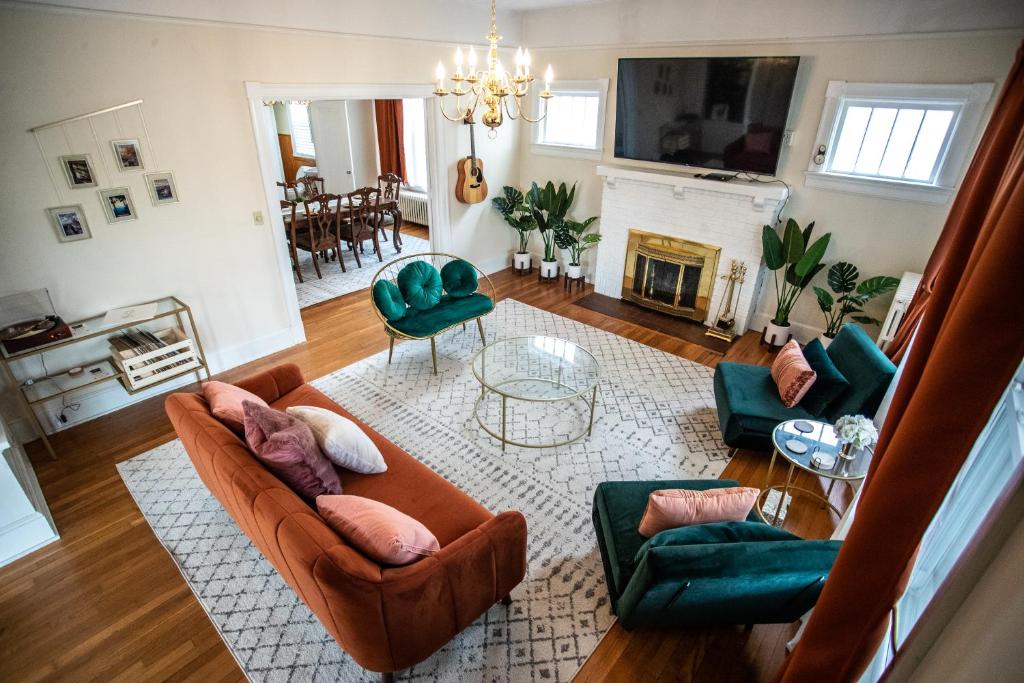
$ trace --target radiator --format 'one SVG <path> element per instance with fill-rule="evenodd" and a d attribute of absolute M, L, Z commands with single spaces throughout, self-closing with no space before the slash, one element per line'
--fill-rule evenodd
<path fill-rule="evenodd" d="M 905 272 L 902 277 L 883 325 L 881 333 L 877 341 L 878 346 L 884 349 L 888 343 L 895 335 L 902 321 L 923 275 L 917 273 Z"/>
<path fill-rule="evenodd" d="M 426 226 L 429 226 L 429 221 L 428 198 L 426 194 L 407 191 L 402 191 L 399 197 L 399 209 L 401 210 L 403 221 L 411 222 Z"/>

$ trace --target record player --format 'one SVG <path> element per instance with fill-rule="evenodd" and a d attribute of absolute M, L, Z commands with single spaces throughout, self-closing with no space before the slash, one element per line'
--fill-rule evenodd
<path fill-rule="evenodd" d="M 59 316 L 50 315 L 40 318 L 26 320 L 3 327 L 0 331 L 0 341 L 8 354 L 13 354 L 72 337 L 71 329 Z"/>
<path fill-rule="evenodd" d="M 49 293 L 45 288 L 15 294 L 0 298 L 0 342 L 6 355 L 12 355 L 72 337 L 72 330 L 55 311 Z"/>

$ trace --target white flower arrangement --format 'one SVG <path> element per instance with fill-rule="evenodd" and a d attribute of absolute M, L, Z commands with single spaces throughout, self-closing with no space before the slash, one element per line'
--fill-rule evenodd
<path fill-rule="evenodd" d="M 878 432 L 872 420 L 862 415 L 848 415 L 840 417 L 833 426 L 838 439 L 841 443 L 848 444 L 858 449 L 869 447 L 878 441 Z"/>

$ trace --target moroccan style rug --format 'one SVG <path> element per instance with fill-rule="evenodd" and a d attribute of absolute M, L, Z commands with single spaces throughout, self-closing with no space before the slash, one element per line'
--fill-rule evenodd
<path fill-rule="evenodd" d="M 393 363 L 388 365 L 386 351 L 314 381 L 314 385 L 493 511 L 520 509 L 528 520 L 528 569 L 526 579 L 513 593 L 512 607 L 495 606 L 429 660 L 400 675 L 402 680 L 481 681 L 569 681 L 613 623 L 590 514 L 593 491 L 600 481 L 681 478 L 716 478 L 729 460 L 720 437 L 709 368 L 509 299 L 485 319 L 488 340 L 535 333 L 570 339 L 590 350 L 601 364 L 601 381 L 592 436 L 569 446 L 540 450 L 512 447 L 502 453 L 500 444 L 482 431 L 471 413 L 480 391 L 469 364 L 481 345 L 474 325 L 450 331 L 438 340 L 439 375 L 433 376 L 428 342 L 397 343 Z M 179 441 L 174 441 L 119 464 L 118 470 L 155 533 L 168 550 L 248 677 L 255 681 L 298 680 L 362 681 L 371 679 L 338 646 L 202 485 Z M 521 439 L 574 430 L 572 410 L 513 416 L 510 437 Z"/>
<path fill-rule="evenodd" d="M 376 255 L 367 250 L 367 254 L 359 254 L 363 267 L 357 267 L 353 254 L 344 247 L 340 253 L 345 262 L 346 272 L 342 272 L 338 261 L 320 262 L 320 270 L 323 277 L 317 279 L 312 260 L 312 256 L 309 252 L 299 251 L 300 266 L 304 279 L 301 283 L 296 280 L 296 289 L 299 307 L 304 308 L 368 287 L 373 277 L 384 264 L 401 256 L 430 252 L 430 241 L 407 235 L 402 235 L 402 253 L 397 253 L 390 239 L 392 234 L 388 231 L 389 242 L 380 241 L 383 263 L 378 261 Z"/>

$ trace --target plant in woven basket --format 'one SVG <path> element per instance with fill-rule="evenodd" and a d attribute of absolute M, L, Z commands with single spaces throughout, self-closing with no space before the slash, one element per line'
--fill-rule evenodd
<path fill-rule="evenodd" d="M 530 207 L 526 204 L 523 192 L 513 186 L 503 186 L 502 195 L 492 199 L 492 206 L 501 214 L 504 219 L 518 234 L 519 247 L 517 253 L 524 254 L 528 252 L 528 245 L 532 232 L 539 227 Z"/>
<path fill-rule="evenodd" d="M 840 330 L 847 315 L 853 320 L 863 324 L 879 325 L 881 321 L 863 314 L 864 305 L 869 301 L 896 288 L 899 284 L 899 279 L 889 276 L 878 276 L 866 279 L 858 284 L 859 272 L 856 266 L 847 262 L 839 262 L 831 266 L 827 274 L 827 281 L 831 292 L 821 287 L 813 287 L 819 306 L 825 315 L 826 323 L 825 337 L 834 338 Z"/>

